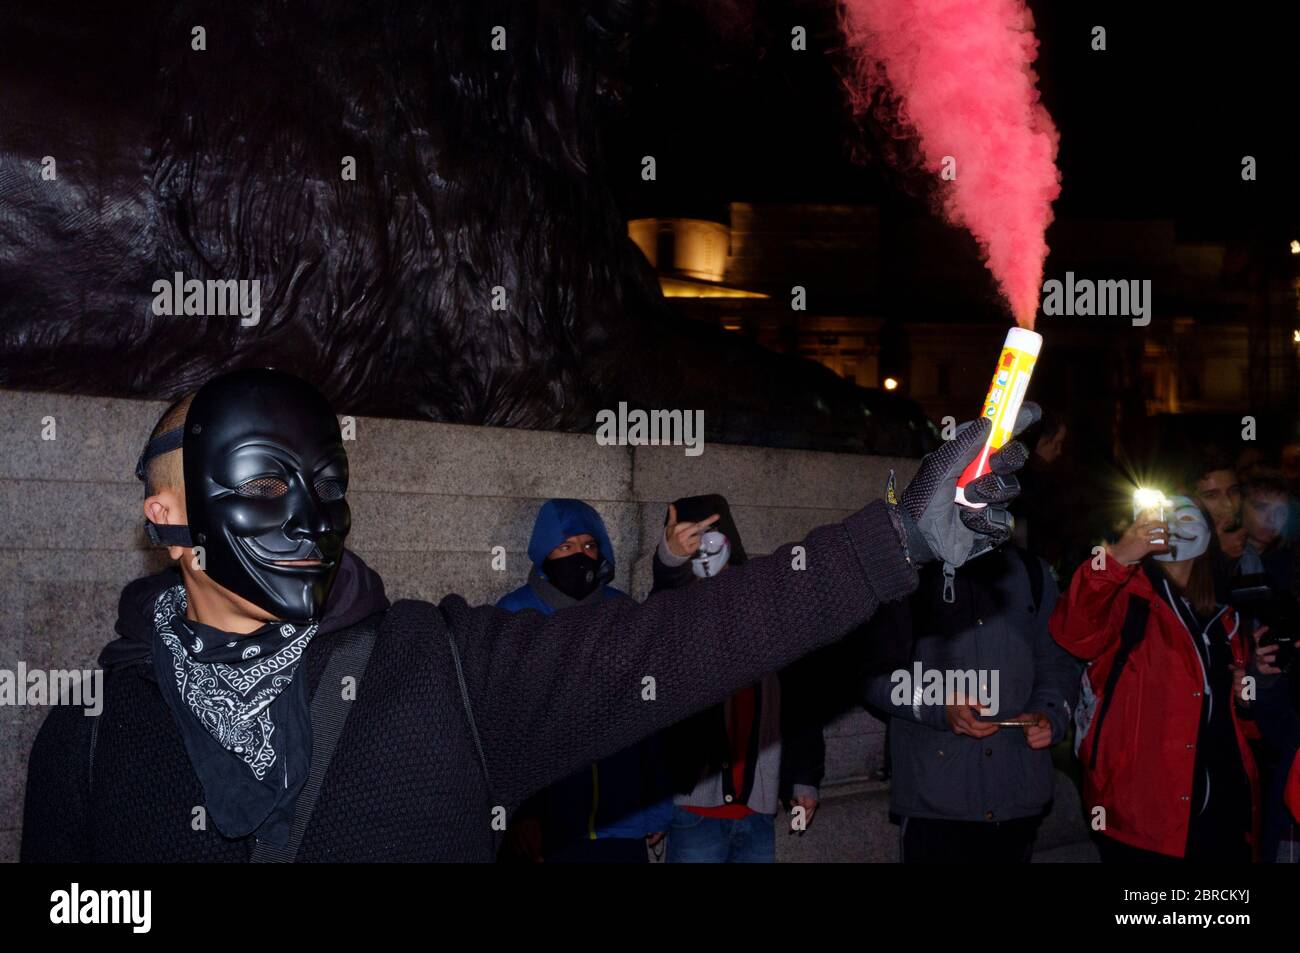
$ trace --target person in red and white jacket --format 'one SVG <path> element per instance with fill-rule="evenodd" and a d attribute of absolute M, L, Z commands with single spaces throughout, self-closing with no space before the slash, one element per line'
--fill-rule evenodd
<path fill-rule="evenodd" d="M 1248 738 L 1257 734 L 1245 713 L 1241 689 L 1249 642 L 1237 612 L 1215 600 L 1212 569 L 1216 544 L 1209 520 L 1193 500 L 1179 496 L 1167 502 L 1164 514 L 1141 513 L 1118 541 L 1095 554 L 1078 569 L 1048 628 L 1061 647 L 1088 663 L 1083 676 L 1081 701 L 1076 713 L 1076 751 L 1083 768 L 1083 802 L 1104 862 L 1204 861 L 1251 862 L 1258 831 L 1258 780 Z"/>

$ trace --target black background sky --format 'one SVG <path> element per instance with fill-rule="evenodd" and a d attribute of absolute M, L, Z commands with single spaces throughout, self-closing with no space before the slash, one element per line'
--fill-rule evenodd
<path fill-rule="evenodd" d="M 1056 205 L 1058 217 L 1134 218 L 1174 217 L 1184 239 L 1297 237 L 1296 181 L 1300 160 L 1289 148 L 1299 116 L 1300 64 L 1296 3 L 1243 2 L 1207 5 L 1131 0 L 1124 2 L 1032 1 L 1040 44 L 1037 66 L 1043 98 L 1061 133 L 1062 194 Z M 824 0 L 734 0 L 742 15 L 733 21 L 717 13 L 730 5 L 663 0 L 653 27 L 632 40 L 626 111 L 608 124 L 610 169 L 616 194 L 628 218 L 652 214 L 720 216 L 730 200 L 875 202 L 901 212 L 924 212 L 927 177 L 889 169 L 874 138 L 851 122 L 835 64 L 842 62 L 833 4 Z M 805 24 L 811 36 L 807 53 L 790 50 L 790 27 Z M 658 181 L 640 182 L 640 157 L 649 153 L 658 159 Z M 1242 156 L 1257 157 L 1258 181 L 1241 181 Z M 1107 50 L 1091 50 L 1093 26 L 1107 30 Z"/>

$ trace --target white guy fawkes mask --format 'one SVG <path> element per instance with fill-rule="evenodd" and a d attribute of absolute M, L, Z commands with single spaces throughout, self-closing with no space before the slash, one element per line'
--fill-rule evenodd
<path fill-rule="evenodd" d="M 1169 551 L 1153 556 L 1157 561 L 1178 562 L 1193 559 L 1205 553 L 1209 545 L 1211 529 L 1200 507 L 1186 496 L 1172 496 L 1168 501 L 1165 513 L 1169 528 Z"/>

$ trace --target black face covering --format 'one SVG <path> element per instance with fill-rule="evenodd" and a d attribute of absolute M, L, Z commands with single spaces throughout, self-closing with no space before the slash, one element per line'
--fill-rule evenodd
<path fill-rule="evenodd" d="M 576 600 L 581 600 L 592 593 L 602 583 L 599 577 L 600 561 L 583 553 L 576 553 L 559 559 L 549 559 L 543 562 L 542 569 L 548 579 L 559 591 Z"/>
<path fill-rule="evenodd" d="M 245 370 L 218 377 L 201 388 L 188 410 L 183 435 L 184 474 L 189 533 L 193 545 L 204 547 L 205 571 L 222 586 L 281 619 L 295 621 L 318 619 L 342 559 L 344 540 L 350 528 L 350 510 L 345 498 L 349 470 L 337 420 L 325 399 L 308 383 L 285 373 L 267 370 Z"/>

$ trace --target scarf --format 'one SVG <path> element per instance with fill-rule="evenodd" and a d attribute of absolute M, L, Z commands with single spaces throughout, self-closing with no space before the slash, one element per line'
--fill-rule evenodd
<path fill-rule="evenodd" d="M 305 650 L 320 626 L 273 622 L 248 635 L 236 636 L 185 618 L 187 599 L 183 585 L 165 588 L 154 604 L 155 672 L 205 794 L 205 807 L 217 829 L 226 837 L 237 838 L 252 834 L 276 844 L 287 841 L 296 798 L 306 778 L 310 762 L 311 729 L 305 684 L 294 675 Z"/>

